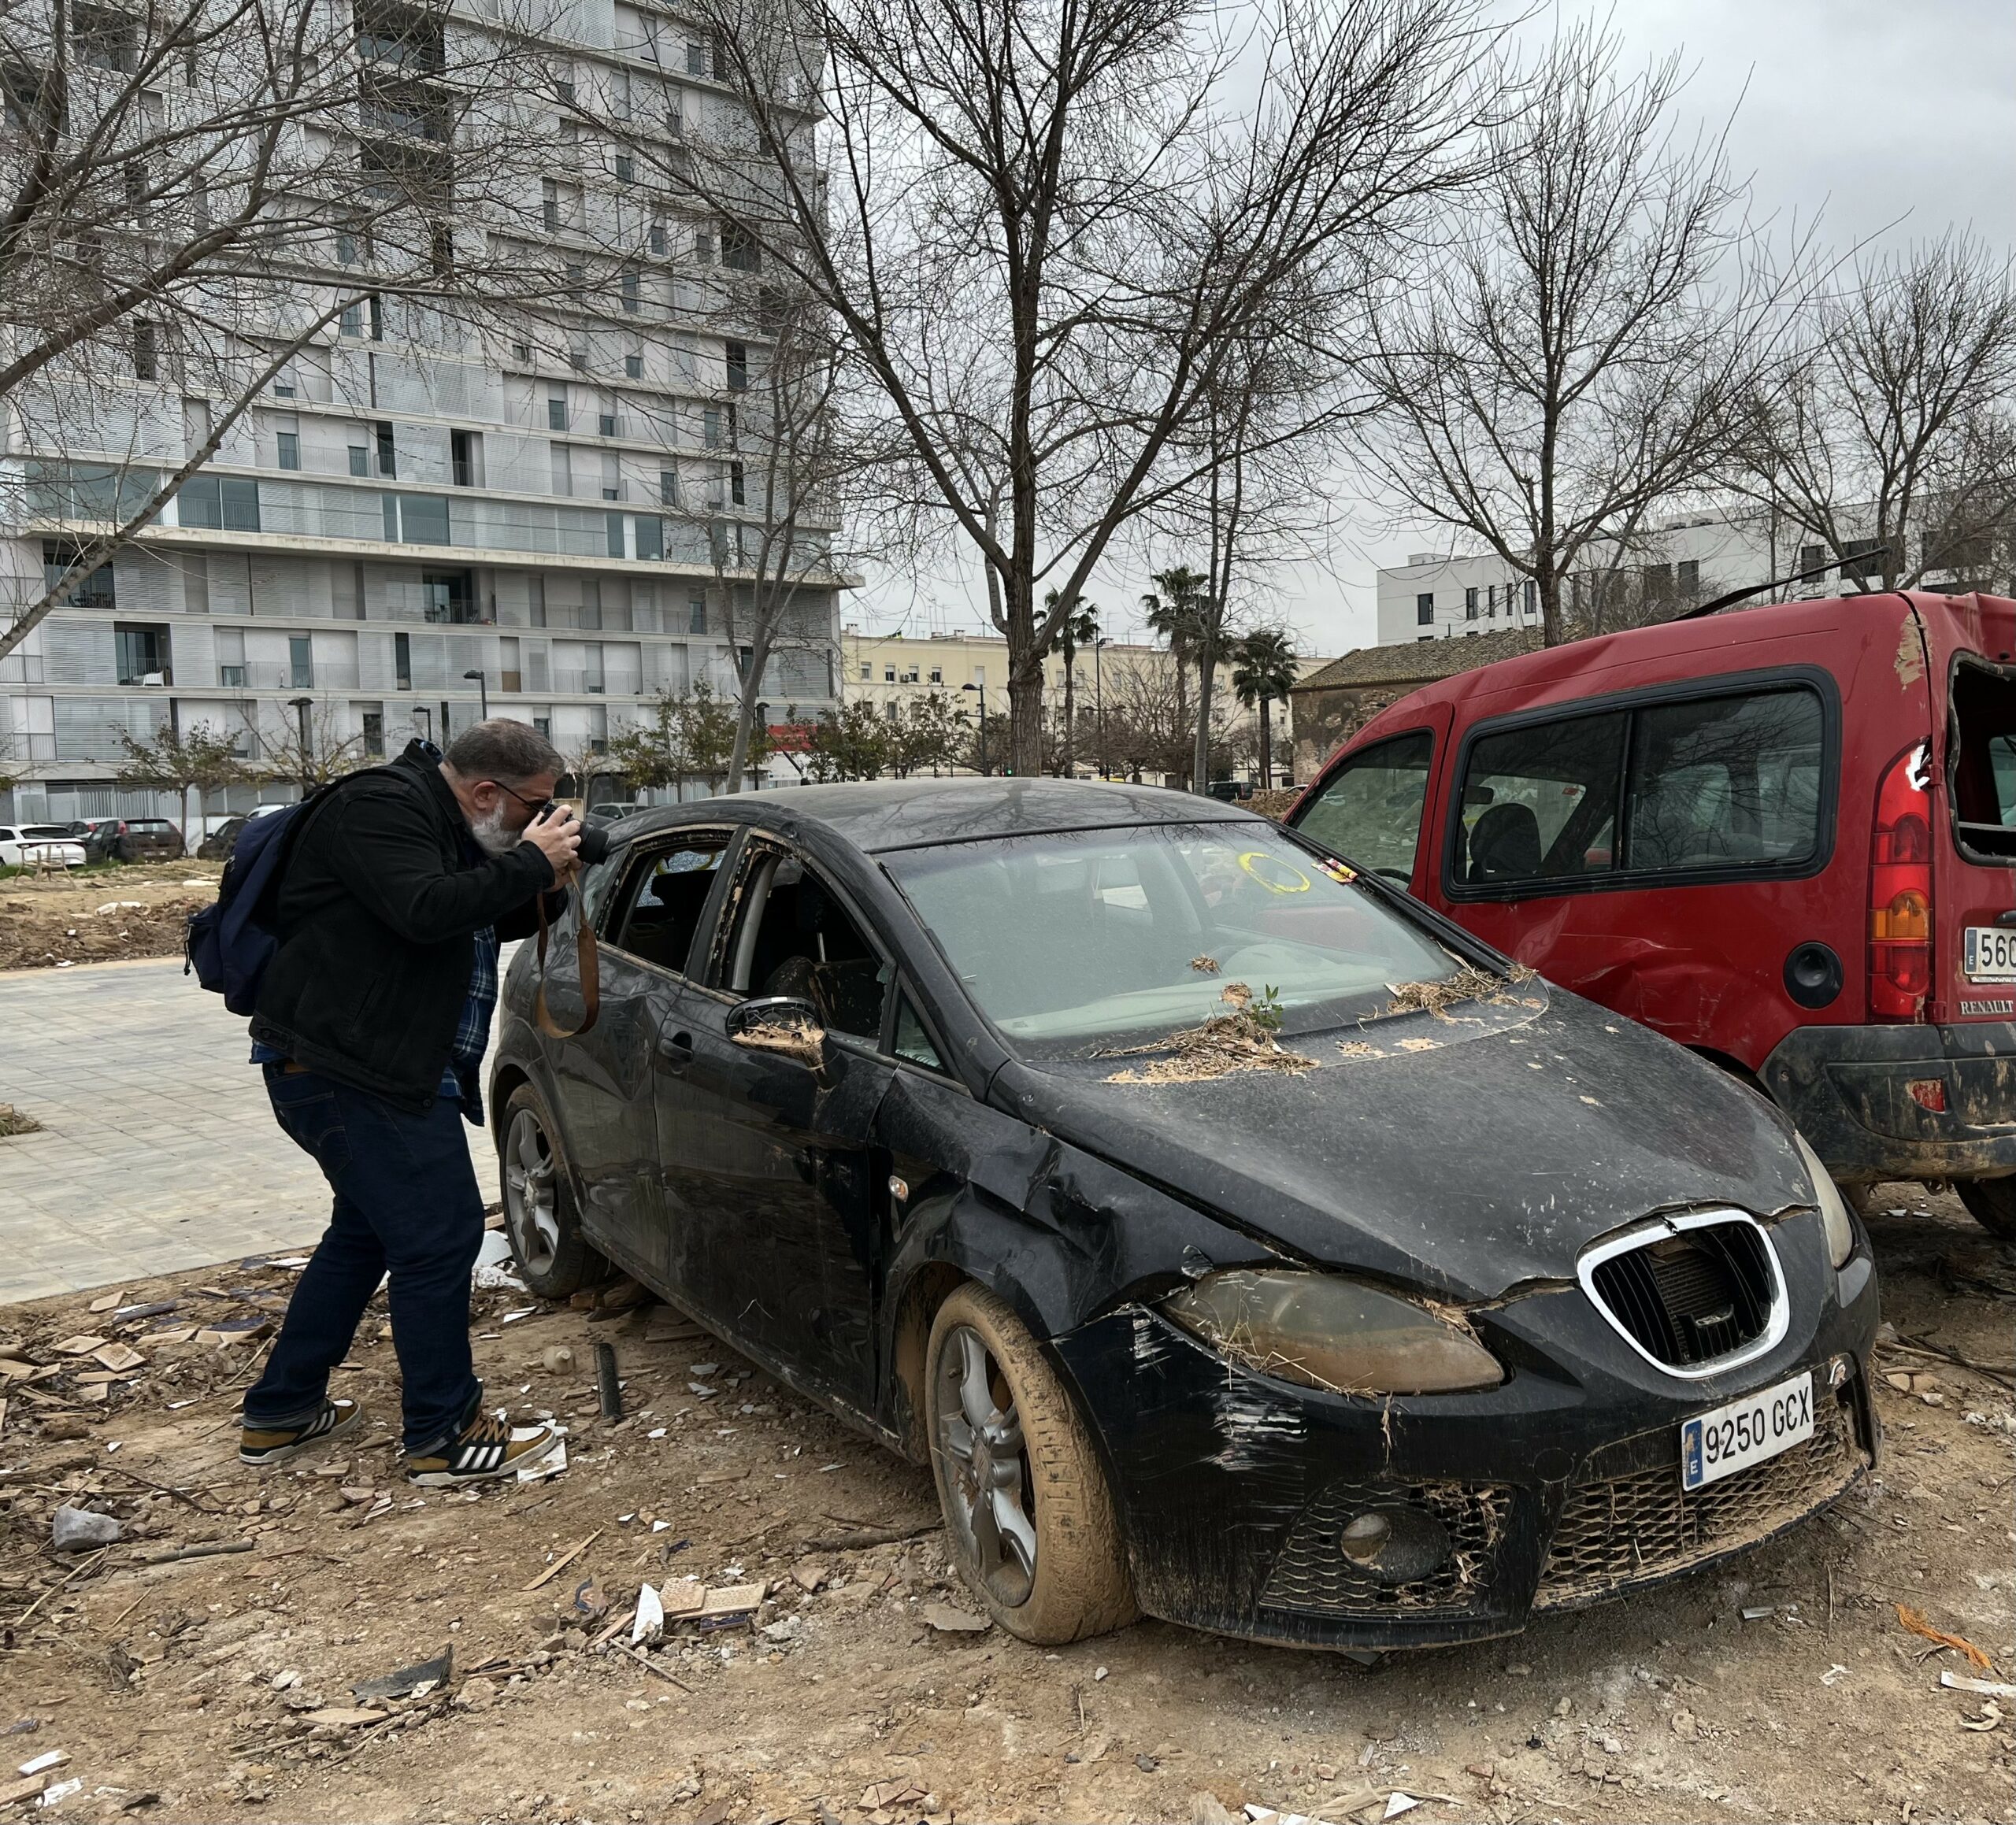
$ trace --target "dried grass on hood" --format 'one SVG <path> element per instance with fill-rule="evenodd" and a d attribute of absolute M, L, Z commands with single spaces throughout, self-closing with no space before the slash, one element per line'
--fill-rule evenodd
<path fill-rule="evenodd" d="M 1446 1009 L 1458 1002 L 1475 1001 L 1501 1005 L 1524 999 L 1508 994 L 1509 984 L 1535 979 L 1535 972 L 1520 965 L 1506 979 L 1466 964 L 1448 979 L 1387 985 L 1393 999 L 1381 1012 L 1382 1017 L 1426 1010 L 1439 1020 L 1450 1019 Z"/>
<path fill-rule="evenodd" d="M 1317 1061 L 1285 1049 L 1275 1038 L 1268 1024 L 1252 1012 L 1253 994 L 1247 984 L 1227 983 L 1222 998 L 1234 1010 L 1147 1044 L 1102 1051 L 1095 1056 L 1113 1057 L 1166 1053 L 1144 1068 L 1125 1069 L 1106 1078 L 1110 1083 L 1169 1084 L 1206 1081 L 1243 1072 L 1302 1072 L 1317 1068 Z"/>

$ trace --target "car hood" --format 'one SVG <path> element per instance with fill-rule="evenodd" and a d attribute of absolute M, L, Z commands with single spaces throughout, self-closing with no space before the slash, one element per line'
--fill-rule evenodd
<path fill-rule="evenodd" d="M 1659 1209 L 1726 1203 L 1765 1216 L 1813 1201 L 1810 1182 L 1783 1120 L 1764 1098 L 1670 1041 L 1577 998 L 1536 986 L 1514 1012 L 1460 1003 L 1448 1019 L 1425 1012 L 1283 1042 L 1320 1064 L 1303 1073 L 1244 1072 L 1196 1083 L 1117 1082 L 1114 1061 L 1011 1065 L 996 1079 L 993 1098 L 1047 1131 L 1218 1214 L 1235 1228 L 1314 1262 L 1378 1274 L 1462 1302 L 1490 1300 L 1526 1283 L 1570 1281 L 1579 1253 L 1597 1237 Z"/>

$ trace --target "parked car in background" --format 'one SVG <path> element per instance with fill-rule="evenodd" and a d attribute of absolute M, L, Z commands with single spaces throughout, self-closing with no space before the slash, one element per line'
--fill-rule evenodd
<path fill-rule="evenodd" d="M 133 863 L 180 860 L 187 852 L 183 838 L 175 824 L 166 819 L 134 818 L 104 820 L 97 826 L 86 842 L 91 860 Z"/>
<path fill-rule="evenodd" d="M 631 801 L 599 801 L 587 807 L 587 816 L 613 822 L 648 808 Z"/>
<path fill-rule="evenodd" d="M 569 1038 L 542 1030 L 582 1015 L 576 944 L 556 932 L 539 1001 L 532 946 L 521 947 L 503 985 L 491 1102 L 511 1246 L 534 1292 L 562 1298 L 615 1261 L 782 1379 L 935 1471 L 952 1558 L 989 1615 L 1025 1639 L 1063 1642 L 1149 1614 L 1228 1634 L 1314 1647 L 1384 1648 L 1510 1634 L 1535 1613 L 1612 1597 L 1756 1544 L 1836 1499 L 1865 1475 L 1878 1446 L 1867 1381 L 1877 1300 L 1870 1250 L 1828 1175 L 1771 1105 L 1680 1046 L 1536 979 L 1438 915 L 1248 811 L 1158 788 L 1020 779 L 889 781 L 724 798 L 623 819 L 583 892 L 600 939 L 600 1018 Z"/>
<path fill-rule="evenodd" d="M 282 805 L 260 805 L 247 814 L 228 817 L 202 838 L 194 852 L 198 859 L 228 861 L 243 828 L 253 820 L 287 808 Z"/>
<path fill-rule="evenodd" d="M 72 838 L 63 825 L 42 824 L 39 825 L 0 825 L 0 865 L 15 868 L 33 868 L 48 865 L 81 868 L 87 861 L 83 845 Z"/>
<path fill-rule="evenodd" d="M 1678 1040 L 1763 1090 L 1788 1113 L 1838 1181 L 1948 1180 L 1984 1227 L 2016 1241 L 2016 600 L 1888 593 L 1755 608 L 1629 631 L 1500 661 L 1422 688 L 1384 709 L 1332 757 L 1288 816 L 1290 827 L 1410 889 L 1418 898 L 1549 978 Z"/>

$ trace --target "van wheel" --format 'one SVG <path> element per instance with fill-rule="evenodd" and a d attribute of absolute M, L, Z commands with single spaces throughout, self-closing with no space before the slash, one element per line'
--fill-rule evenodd
<path fill-rule="evenodd" d="M 936 1315 L 926 1353 L 926 1420 L 938 1490 L 957 1568 L 976 1597 L 1006 1631 L 1028 1642 L 1055 1645 L 1106 1633 L 1137 1616 L 1117 1511 L 1099 1457 L 1069 1394 L 1025 1327 L 1002 1299 L 970 1283 L 953 1291 Z"/>
<path fill-rule="evenodd" d="M 543 1298 L 563 1299 L 610 1275 L 609 1264 L 584 1238 L 550 1118 L 535 1088 L 521 1083 L 506 1102 L 500 1154 L 506 1233 L 528 1289 Z"/>
<path fill-rule="evenodd" d="M 1989 1179 L 1958 1182 L 1955 1187 L 1963 1205 L 1981 1226 L 2005 1244 L 2016 1245 L 2016 1175 Z"/>

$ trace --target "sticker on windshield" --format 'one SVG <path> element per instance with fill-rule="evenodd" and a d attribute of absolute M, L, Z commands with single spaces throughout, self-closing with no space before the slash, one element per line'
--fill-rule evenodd
<path fill-rule="evenodd" d="M 1348 883 L 1357 879 L 1356 872 L 1342 862 L 1333 858 L 1323 858 L 1319 860 L 1317 864 L 1327 875 L 1340 883 Z"/>
<path fill-rule="evenodd" d="M 1308 876 L 1293 864 L 1260 850 L 1243 853 L 1238 858 L 1240 868 L 1262 886 L 1274 894 L 1291 894 L 1310 891 L 1313 884 Z"/>

